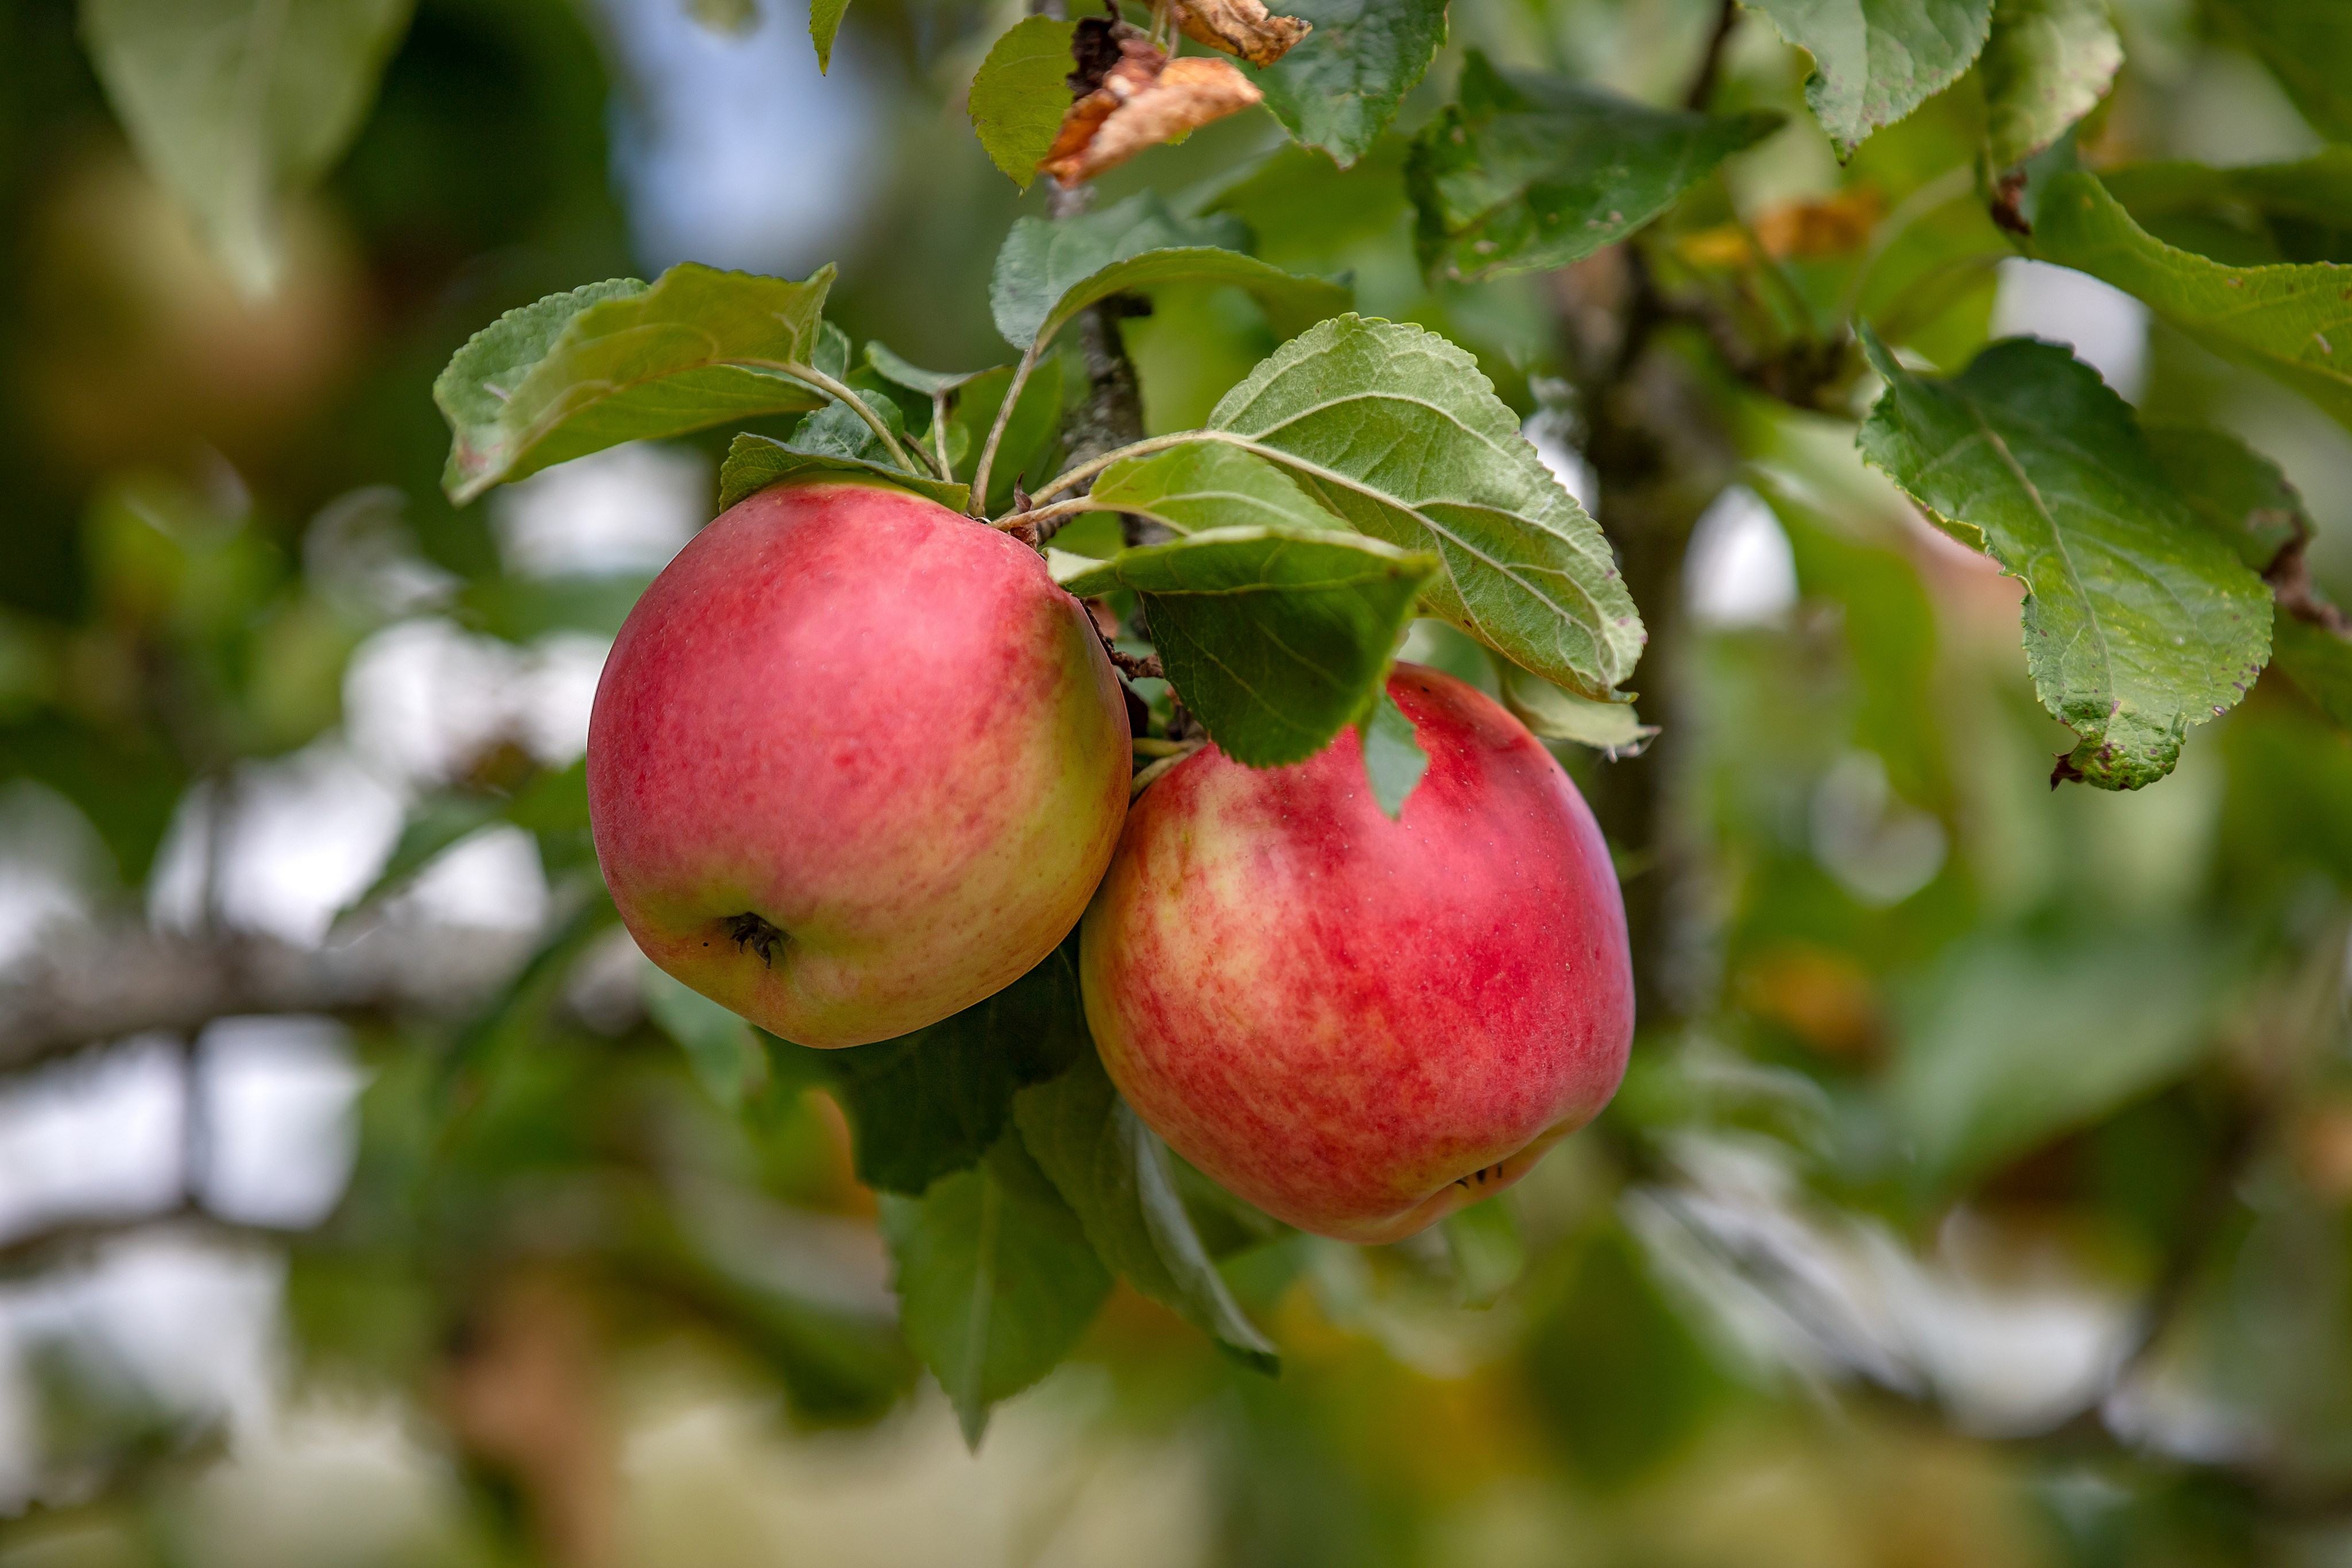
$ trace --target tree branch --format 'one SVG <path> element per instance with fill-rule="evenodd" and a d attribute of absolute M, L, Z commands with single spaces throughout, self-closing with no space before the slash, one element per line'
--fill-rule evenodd
<path fill-rule="evenodd" d="M 528 956 L 536 939 L 531 933 L 383 924 L 311 949 L 247 932 L 188 937 L 131 925 L 56 936 L 0 977 L 0 1071 L 21 1069 L 91 1043 L 148 1031 L 190 1033 L 219 1017 L 273 1014 L 463 1013 L 504 982 Z"/>

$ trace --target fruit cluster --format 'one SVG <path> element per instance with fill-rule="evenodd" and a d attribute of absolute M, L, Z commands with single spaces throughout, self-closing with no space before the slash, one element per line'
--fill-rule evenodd
<path fill-rule="evenodd" d="M 1555 1142 L 1596 1115 L 1622 1078 L 1633 1027 L 1633 990 L 1622 903 L 1593 817 L 1559 765 L 1521 723 L 1474 688 L 1432 670 L 1398 664 L 1386 685 L 1430 763 L 1397 821 L 1375 804 L 1354 729 L 1297 765 L 1252 769 L 1205 745 L 1131 796 L 1131 706 L 1087 609 L 1055 583 L 1040 556 L 1006 532 L 886 484 L 831 480 L 775 485 L 724 512 L 659 576 L 620 632 L 596 695 L 586 765 L 595 848 L 620 914 L 648 957 L 688 985 L 788 1040 L 826 1049 L 896 1038 L 984 1000 L 1044 960 L 1080 921 L 1085 1013 L 1108 1072 L 1142 1120 L 1209 1176 L 1286 1222 L 1346 1240 L 1392 1241 L 1514 1182 Z"/>

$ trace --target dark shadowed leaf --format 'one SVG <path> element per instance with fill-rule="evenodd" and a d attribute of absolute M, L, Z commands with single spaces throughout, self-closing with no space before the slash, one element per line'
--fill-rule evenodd
<path fill-rule="evenodd" d="M 1755 0 L 1785 38 L 1812 56 L 1815 68 L 1806 85 L 1807 102 L 1843 157 L 1850 155 L 1873 131 L 1901 120 L 1960 77 L 1982 49 L 1990 29 L 1994 0 Z"/>
<path fill-rule="evenodd" d="M 1456 101 L 1417 136 L 1407 172 L 1420 215 L 1416 242 L 1424 268 L 1455 278 L 1481 278 L 1562 266 L 1593 253 L 1649 223 L 1728 155 L 1763 138 L 1781 124 L 1780 116 L 1761 111 L 1723 118 L 1652 108 L 1584 83 L 1529 73 L 1499 73 L 1475 50 L 1466 59 Z"/>
<path fill-rule="evenodd" d="M 1246 235 L 1238 220 L 1224 214 L 1192 221 L 1177 217 L 1156 193 L 1143 193 L 1095 214 L 1057 222 L 1028 217 L 1016 220 L 994 263 L 990 299 L 997 328 L 1010 344 L 1025 350 L 1048 340 L 1082 308 L 1113 294 L 1176 282 L 1230 283 L 1257 297 L 1279 332 L 1293 333 L 1349 306 L 1351 293 L 1344 285 L 1292 276 L 1240 252 Z"/>
<path fill-rule="evenodd" d="M 2190 162 L 2165 162 L 2129 165 L 2101 173 L 2101 180 L 2135 221 L 2164 243 L 2233 266 L 2259 266 L 2287 262 L 2352 261 L 2352 147 L 2334 145 L 2296 162 L 2220 167 Z"/>
<path fill-rule="evenodd" d="M 1001 1136 L 1016 1090 L 1054 1077 L 1090 1051 L 1070 946 L 1064 944 L 1014 985 L 947 1019 L 898 1039 L 858 1047 L 800 1053 L 824 1071 L 837 1090 L 853 1126 L 856 1170 L 861 1180 L 886 1191 L 918 1195 L 942 1175 L 970 1167 Z"/>
<path fill-rule="evenodd" d="M 411 0 L 82 0 L 82 30 L 101 82 L 147 172 L 188 208 L 235 285 L 250 298 L 271 293 L 284 267 L 282 204 L 326 173 L 349 144 L 374 99 L 381 72 L 408 24 Z"/>
<path fill-rule="evenodd" d="M 1075 23 L 1034 15 L 1020 21 L 996 40 L 973 79 L 968 99 L 970 119 L 982 145 L 996 167 L 1024 189 L 1037 177 L 1039 162 L 1050 152 L 1073 99 L 1066 79 L 1074 67 L 1071 45 Z"/>
<path fill-rule="evenodd" d="M 1006 1135 L 978 1167 L 942 1176 L 917 1198 L 886 1195 L 881 1201 L 881 1226 L 894 1261 L 903 1334 L 917 1354 L 933 1372 L 956 1409 L 967 1443 L 977 1447 L 993 1404 L 1030 1385 L 1058 1364 L 1097 1313 L 1113 1282 L 1076 1216 L 1013 1135 Z"/>
<path fill-rule="evenodd" d="M 2231 546 L 2251 569 L 2268 573 L 2287 549 L 2316 531 L 2300 497 L 2279 466 L 2229 433 L 2204 427 L 2167 426 L 2150 430 L 2152 446 L 2194 512 Z M 2331 626 L 2297 612 L 2323 614 L 2324 600 L 2318 605 L 2280 603 L 2273 622 L 2273 664 L 2337 723 L 2352 728 L 2352 643 Z M 2318 596 L 2317 589 L 2305 582 L 2299 589 L 2305 596 Z"/>
<path fill-rule="evenodd" d="M 771 486 L 788 481 L 835 476 L 872 478 L 919 494 L 961 513 L 969 503 L 969 486 L 909 476 L 886 460 L 871 456 L 847 456 L 836 452 L 806 451 L 794 444 L 748 433 L 735 436 L 721 469 L 719 504 L 722 510 Z"/>
<path fill-rule="evenodd" d="M 2044 939 L 1984 937 L 1954 949 L 1910 998 L 1889 1094 L 1897 1124 L 1911 1142 L 1922 1179 L 1932 1188 L 1949 1191 L 2053 1136 L 2096 1119 L 2184 1071 L 2210 1047 L 2225 969 L 2214 941 L 2185 933 L 2156 933 L 2055 947 Z"/>
<path fill-rule="evenodd" d="M 1299 142 L 1324 150 L 1343 168 L 1361 158 L 1394 117 L 1405 95 L 1421 80 L 1446 36 L 1446 0 L 1290 0 L 1277 9 L 1312 24 L 1312 31 L 1275 65 L 1255 73 L 1267 107 Z"/>
<path fill-rule="evenodd" d="M 1997 0 L 1979 72 L 1986 97 L 1990 160 L 1996 169 L 2007 169 L 2051 144 L 2104 97 L 2123 60 L 2123 48 L 2105 0 Z"/>
<path fill-rule="evenodd" d="M 2156 312 L 2221 357 L 2266 371 L 2305 395 L 2340 422 L 2352 426 L 2352 298 L 2345 269 L 2323 265 L 2230 267 L 2164 244 L 2142 229 L 2093 174 L 2070 171 L 2053 179 L 2040 198 L 2031 245 L 2034 256 L 2086 272 L 2140 298 Z"/>
<path fill-rule="evenodd" d="M 1601 530 L 1543 465 L 1470 354 L 1423 328 L 1346 315 L 1322 324 L 1276 350 L 1218 403 L 1209 425 L 1247 439 L 1255 452 L 1282 465 L 1313 498 L 1361 532 L 1407 549 L 1434 550 L 1444 569 L 1422 595 L 1425 612 L 1452 622 L 1532 671 L 1600 699 L 1631 672 L 1645 640 L 1641 622 Z"/>
<path fill-rule="evenodd" d="M 1239 528 L 1209 530 L 1168 543 L 1129 549 L 1088 568 L 1064 586 L 1083 598 L 1124 589 L 1139 593 L 1171 684 L 1226 755 L 1253 767 L 1298 762 L 1318 751 L 1372 702 L 1420 591 L 1438 568 L 1434 558 L 1335 529 Z"/>
<path fill-rule="evenodd" d="M 1025 1089 L 1015 1098 L 1014 1113 L 1024 1143 L 1077 1215 L 1098 1257 L 1144 1295 L 1171 1309 L 1269 1375 L 1277 1368 L 1273 1346 L 1242 1312 L 1218 1272 L 1178 1194 L 1168 1152 L 1157 1136 L 1134 1115 L 1089 1050 L 1067 1073 L 1047 1083 Z"/>
<path fill-rule="evenodd" d="M 1991 345 L 1958 378 L 1935 382 L 1906 371 L 1873 337 L 1865 344 L 1888 389 L 1861 431 L 1862 451 L 1958 538 L 1979 546 L 2028 587 L 2023 613 L 2028 667 L 2044 706 L 2081 738 L 2067 765 L 2085 780 L 2106 789 L 2136 789 L 2170 772 L 2188 727 L 2233 706 L 2252 685 L 2268 655 L 2269 591 L 2190 510 L 2155 459 L 2127 405 L 2063 348 L 2021 339 Z"/>
<path fill-rule="evenodd" d="M 455 435 L 443 486 L 462 505 L 498 483 L 628 440 L 671 435 L 728 421 L 822 407 L 829 398 L 811 386 L 750 362 L 813 364 L 823 341 L 820 312 L 834 274 L 829 266 L 800 283 L 683 263 L 649 286 L 626 278 L 587 286 L 509 312 L 469 340 L 435 383 L 434 395 Z"/>

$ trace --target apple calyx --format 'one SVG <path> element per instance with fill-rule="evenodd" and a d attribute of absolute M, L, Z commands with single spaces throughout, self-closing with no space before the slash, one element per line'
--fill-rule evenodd
<path fill-rule="evenodd" d="M 774 947 L 789 940 L 787 934 L 760 915 L 750 911 L 725 917 L 722 924 L 728 937 L 741 950 L 749 949 L 757 953 L 764 967 L 772 967 L 772 956 Z"/>

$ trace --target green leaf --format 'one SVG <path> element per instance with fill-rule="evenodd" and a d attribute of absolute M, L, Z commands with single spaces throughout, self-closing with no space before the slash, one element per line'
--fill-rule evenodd
<path fill-rule="evenodd" d="M 627 440 L 672 435 L 731 420 L 820 408 L 829 398 L 807 384 L 740 361 L 810 363 L 821 345 L 821 309 L 834 274 L 829 266 L 801 283 L 682 263 L 649 287 L 626 277 L 592 285 L 511 311 L 468 340 L 435 383 L 435 398 L 455 434 L 443 486 L 461 506 L 494 485 Z"/>
<path fill-rule="evenodd" d="M 2304 694 L 2337 725 L 2352 730 L 2352 641 L 2332 630 L 2284 612 L 2277 617 L 2273 632 L 2274 662 Z"/>
<path fill-rule="evenodd" d="M 1657 727 L 1642 724 L 1631 701 L 1597 701 L 1566 690 L 1504 660 L 1495 661 L 1504 706 L 1538 737 L 1573 742 L 1599 750 L 1613 758 L 1637 755 L 1658 732 Z"/>
<path fill-rule="evenodd" d="M 1007 1136 L 992 1149 L 984 1165 L 940 1178 L 919 1199 L 884 1195 L 880 1207 L 881 1228 L 893 1258 L 903 1334 L 915 1353 L 933 1372 L 956 1409 L 967 1443 L 977 1448 L 992 1405 L 1036 1382 L 1066 1355 L 1097 1313 L 1111 1287 L 1111 1277 L 1089 1244 L 1078 1219 L 1024 1151 L 1017 1136 Z"/>
<path fill-rule="evenodd" d="M 1243 448 L 1223 442 L 1188 443 L 1140 457 L 1124 459 L 1105 468 L 1091 486 L 1090 497 L 1106 507 L 1154 517 L 1181 534 L 1224 528 L 1339 528 L 1339 520 L 1315 503 L 1279 467 Z"/>
<path fill-rule="evenodd" d="M 1997 170 L 2010 168 L 2050 145 L 2103 99 L 2123 60 L 2123 48 L 2105 0 L 1997 0 L 1979 72 L 1985 94 L 1991 165 Z"/>
<path fill-rule="evenodd" d="M 1724 118 L 1652 108 L 1583 83 L 1530 73 L 1497 71 L 1475 49 L 1466 57 L 1457 100 L 1415 138 L 1407 173 L 1419 214 L 1417 246 L 1423 269 L 1454 278 L 1486 278 L 1564 266 L 1617 242 L 1656 217 L 1728 155 L 1762 139 L 1783 123 L 1779 115 L 1761 111 Z"/>
<path fill-rule="evenodd" d="M 1465 1304 L 1475 1309 L 1490 1308 L 1522 1274 L 1527 1260 L 1525 1244 L 1516 1219 L 1501 1197 L 1493 1197 L 1452 1213 L 1441 1224 Z"/>
<path fill-rule="evenodd" d="M 2220 167 L 2188 162 L 2165 162 L 2126 166 L 2099 176 L 2109 193 L 2150 235 L 2179 248 L 2237 266 L 2259 266 L 2282 262 L 2352 261 L 2352 147 L 2331 144 L 2309 158 L 2291 162 Z"/>
<path fill-rule="evenodd" d="M 2277 465 L 2228 433 L 2204 427 L 2175 426 L 2150 429 L 2151 444 L 2193 511 L 2254 570 L 2267 574 L 2285 550 L 2315 531 L 2302 497 Z M 2327 626 L 2305 620 L 2283 603 L 2273 620 L 2273 664 L 2336 723 L 2352 728 L 2352 642 Z"/>
<path fill-rule="evenodd" d="M 747 433 L 735 435 L 719 475 L 719 507 L 723 511 L 764 488 L 782 482 L 832 475 L 875 479 L 921 495 L 956 511 L 965 511 L 969 503 L 969 486 L 911 476 L 885 461 L 843 455 L 836 452 L 814 452 L 765 436 Z"/>
<path fill-rule="evenodd" d="M 1168 1150 L 1124 1102 L 1090 1049 L 1064 1076 L 1018 1093 L 1013 1113 L 1024 1142 L 1076 1214 L 1097 1256 L 1145 1296 L 1168 1307 L 1270 1375 L 1278 1370 L 1274 1347 L 1243 1313 L 1213 1261 L 1178 1194 Z"/>
<path fill-rule="evenodd" d="M 741 1018 L 649 964 L 642 971 L 642 996 L 652 1020 L 681 1048 L 696 1078 L 722 1107 L 732 1113 L 740 1110 L 748 1097 L 756 1093 L 767 1077 L 768 1059 L 751 1026 Z"/>
<path fill-rule="evenodd" d="M 2313 127 L 2333 141 L 2352 141 L 2352 10 L 2333 0 L 2209 0 L 2204 12 L 2263 62 Z"/>
<path fill-rule="evenodd" d="M 415 805 L 404 821 L 391 854 L 369 886 L 347 904 L 346 910 L 362 907 L 402 887 L 439 855 L 479 830 L 501 819 L 500 802 L 488 797 L 452 791 L 429 795 Z"/>
<path fill-rule="evenodd" d="M 1979 546 L 2028 588 L 2022 617 L 2029 669 L 2043 705 L 2081 738 L 2063 767 L 2102 789 L 2137 789 L 2171 771 L 2188 727 L 2228 709 L 2250 689 L 2268 655 L 2268 589 L 2190 511 L 2154 457 L 2127 405 L 2063 348 L 2022 339 L 1993 344 L 1951 381 L 1924 380 L 1901 368 L 1874 336 L 1864 345 L 1888 388 L 1861 430 L 1861 450 L 1954 535 Z"/>
<path fill-rule="evenodd" d="M 806 1054 L 836 1085 L 854 1131 L 854 1163 L 860 1180 L 881 1190 L 920 1195 L 936 1178 L 973 1165 L 1000 1138 L 1017 1089 L 1054 1078 L 1091 1051 L 1070 944 L 1064 944 L 1013 986 L 940 1022 L 895 1040 Z"/>
<path fill-rule="evenodd" d="M 866 344 L 866 361 L 875 372 L 894 384 L 932 397 L 952 392 L 989 372 L 938 372 L 919 368 L 877 341 Z"/>
<path fill-rule="evenodd" d="M 2301 497 L 2278 465 L 2228 432 L 2204 426 L 2165 424 L 2147 427 L 2151 451 L 2191 511 L 2253 571 L 2265 573 L 2286 546 L 2313 529 Z"/>
<path fill-rule="evenodd" d="M 1252 767 L 1297 762 L 1318 752 L 1372 702 L 1421 590 L 1437 570 L 1436 559 L 1334 529 L 1255 527 L 1212 529 L 1160 545 L 1128 549 L 1063 585 L 1081 598 L 1125 588 L 1139 594 L 1171 685 L 1227 756 Z"/>
<path fill-rule="evenodd" d="M 1073 68 L 1074 23 L 1035 15 L 1014 25 L 994 43 L 972 80 L 967 108 L 975 132 L 994 165 L 1024 190 L 1037 177 L 1039 164 L 1052 147 L 1074 96 L 1066 80 Z"/>
<path fill-rule="evenodd" d="M 1351 292 L 1344 285 L 1291 275 L 1240 252 L 1245 234 L 1238 220 L 1227 215 L 1189 221 L 1173 215 L 1157 193 L 1145 192 L 1092 214 L 1055 222 L 1026 216 L 1016 220 L 996 258 L 991 282 L 991 308 L 1000 333 L 1017 350 L 1043 344 L 1086 307 L 1114 294 L 1174 282 L 1225 283 L 1241 287 L 1258 299 L 1278 333 L 1288 335 L 1348 307 Z"/>
<path fill-rule="evenodd" d="M 1247 439 L 1253 450 L 1284 466 L 1310 496 L 1360 532 L 1408 549 L 1435 550 L 1444 569 L 1422 595 L 1426 612 L 1453 622 L 1527 668 L 1598 699 L 1632 671 L 1646 635 L 1602 533 L 1544 466 L 1469 353 L 1420 327 L 1348 315 L 1325 322 L 1276 350 L 1218 403 L 1210 427 Z"/>
<path fill-rule="evenodd" d="M 1327 151 L 1342 169 L 1362 157 L 1391 120 L 1405 95 L 1420 81 L 1446 37 L 1446 0 L 1288 0 L 1273 9 L 1307 20 L 1314 29 L 1273 66 L 1253 73 L 1265 94 L 1265 103 L 1298 142 Z"/>
<path fill-rule="evenodd" d="M 1427 770 L 1430 759 L 1418 744 L 1416 732 L 1409 718 L 1383 688 L 1377 694 L 1359 728 L 1368 780 L 1380 809 L 1392 820 L 1400 820 L 1404 802 Z"/>
<path fill-rule="evenodd" d="M 1805 87 L 1808 105 L 1832 139 L 1841 159 L 1848 158 L 1874 131 L 1901 120 L 1962 75 L 1987 42 L 1994 0 L 1754 0 L 1786 39 L 1811 55 L 1815 68 Z"/>
<path fill-rule="evenodd" d="M 2234 267 L 2165 245 L 2142 230 L 2094 175 L 2069 171 L 2053 178 L 2041 197 L 2029 247 L 2037 257 L 2084 271 L 2140 298 L 2158 314 L 2222 357 L 2268 372 L 2307 396 L 2339 422 L 2352 426 L 2352 269 L 2325 265 Z"/>
<path fill-rule="evenodd" d="M 1955 947 L 1906 1002 L 1899 1050 L 1889 1086 L 1892 1111 L 1927 1187 L 1949 1191 L 2058 1134 L 2097 1120 L 2188 1070 L 2212 1045 L 2221 969 L 2213 940 L 2187 934 L 2137 933 L 2084 946 L 2054 945 L 2047 938 L 1988 937 Z"/>
<path fill-rule="evenodd" d="M 190 211 L 236 287 L 250 298 L 272 293 L 284 266 L 283 208 L 329 171 L 356 133 L 376 93 L 379 77 L 409 21 L 409 0 L 81 0 L 82 31 L 99 76 L 147 172 Z"/>
<path fill-rule="evenodd" d="M 821 74 L 828 73 L 831 55 L 849 0 L 811 0 L 809 26 L 810 36 L 819 61 Z"/>
<path fill-rule="evenodd" d="M 994 517 L 1011 506 L 1014 482 L 1024 477 L 1032 486 L 1045 482 L 1046 460 L 1057 450 L 1062 416 L 1063 380 L 1051 367 L 1027 378 L 1003 436 L 985 500 L 986 514 Z M 949 453 L 955 473 L 964 480 L 972 478 L 990 427 L 1015 374 L 1012 367 L 1002 367 L 980 373 L 957 392 L 949 420 Z"/>

